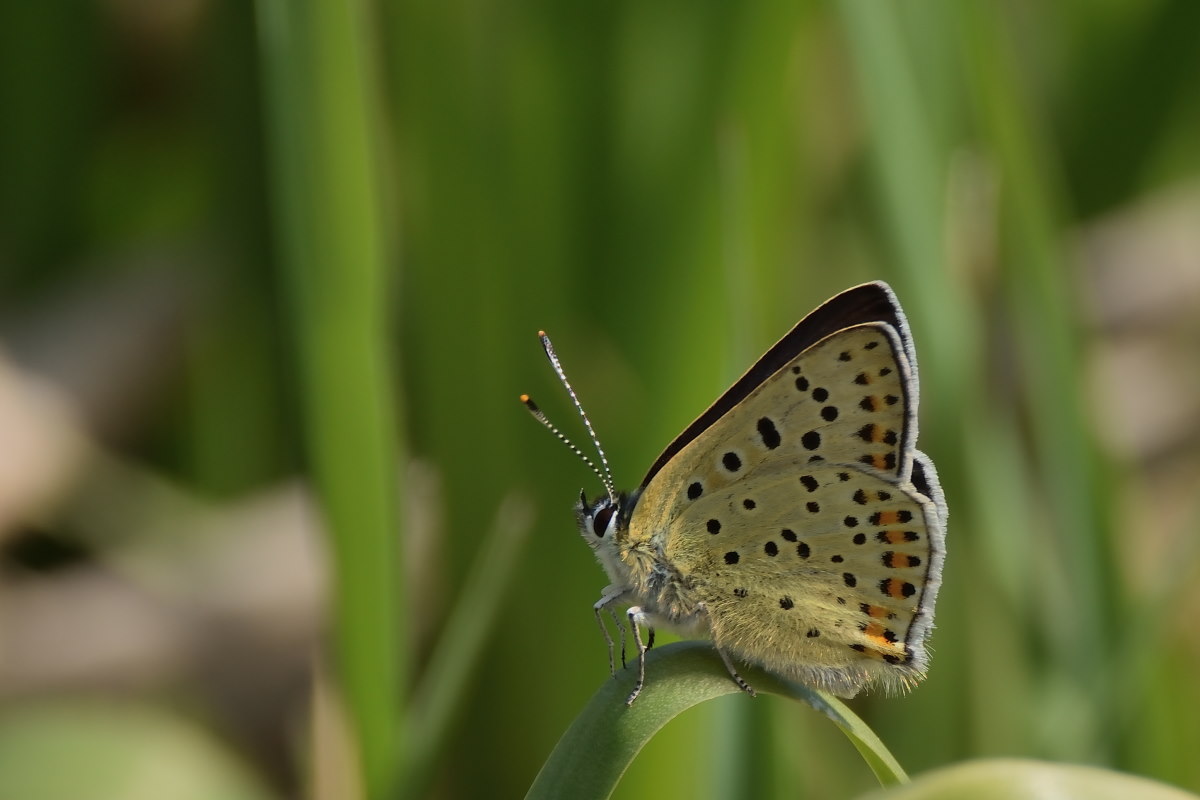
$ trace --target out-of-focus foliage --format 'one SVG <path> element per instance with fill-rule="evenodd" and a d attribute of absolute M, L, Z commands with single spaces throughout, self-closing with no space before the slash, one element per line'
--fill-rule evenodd
<path fill-rule="evenodd" d="M 38 752 L 45 764 L 0 774 L 0 794 L 121 797 L 117 732 L 109 772 L 93 771 L 83 746 L 101 718 L 172 730 L 161 756 L 247 797 L 382 795 L 393 782 L 422 797 L 519 796 L 608 671 L 590 610 L 605 580 L 573 530 L 572 497 L 600 489 L 584 466 L 527 418 L 515 398 L 527 391 L 575 441 L 586 440 L 533 335 L 548 329 L 604 443 L 620 484 L 632 488 L 660 449 L 801 315 L 843 287 L 878 277 L 891 282 L 909 315 L 922 365 L 922 447 L 940 467 L 950 509 L 948 551 L 930 678 L 910 696 L 852 702 L 911 775 L 974 757 L 1019 756 L 1108 766 L 1200 792 L 1197 639 L 1190 632 L 1200 604 L 1200 158 L 1199 5 L 1181 0 L 1074 2 L 583 3 L 75 2 L 0 4 L 0 762 Z M 651 741 L 618 789 L 618 797 L 854 796 L 875 783 L 856 752 L 825 719 L 777 699 L 728 696 L 693 709 Z"/>

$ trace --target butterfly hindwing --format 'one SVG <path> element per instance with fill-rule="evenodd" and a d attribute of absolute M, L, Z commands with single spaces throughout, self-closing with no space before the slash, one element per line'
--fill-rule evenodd
<path fill-rule="evenodd" d="M 744 495 L 735 484 L 697 504 L 693 513 L 683 514 L 674 529 L 673 562 L 694 586 L 697 599 L 706 605 L 713 641 L 733 654 L 784 674 L 841 693 L 853 694 L 865 680 L 876 675 L 897 686 L 921 674 L 925 666 L 923 610 L 933 568 L 931 532 L 938 528 L 932 503 L 906 493 L 878 476 L 849 467 L 819 464 L 800 472 L 806 483 L 800 503 L 794 501 L 797 473 L 790 469 L 775 471 L 768 462 L 755 477 L 756 499 L 753 508 L 746 508 Z M 704 538 L 685 533 L 719 515 L 737 521 Z"/>

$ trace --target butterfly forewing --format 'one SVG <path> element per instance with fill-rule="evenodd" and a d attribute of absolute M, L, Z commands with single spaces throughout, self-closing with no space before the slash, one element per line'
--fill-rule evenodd
<path fill-rule="evenodd" d="M 648 536 L 667 529 L 701 497 L 734 483 L 748 486 L 759 465 L 766 460 L 780 468 L 795 468 L 822 461 L 880 472 L 894 480 L 908 473 L 904 446 L 915 396 L 910 399 L 903 386 L 909 368 L 892 327 L 878 323 L 858 326 L 836 332 L 793 358 L 692 440 L 652 478 L 639 499 L 631 527 Z"/>
<path fill-rule="evenodd" d="M 852 694 L 873 677 L 892 687 L 919 678 L 926 661 L 923 640 L 928 631 L 941 563 L 943 524 L 933 465 L 922 457 L 921 476 L 932 498 L 911 485 L 917 392 L 912 357 L 902 322 L 895 318 L 837 330 L 788 359 L 694 437 L 652 475 L 630 517 L 628 537 L 658 542 L 666 559 L 706 610 L 716 647 L 835 692 Z"/>
<path fill-rule="evenodd" d="M 709 408 L 697 418 L 666 447 L 653 464 L 642 482 L 644 488 L 663 466 L 696 437 L 795 357 L 832 333 L 864 323 L 878 322 L 886 324 L 897 332 L 913 369 L 912 377 L 914 389 L 916 384 L 915 363 L 904 317 L 893 293 L 887 285 L 877 281 L 853 287 L 831 298 L 807 315 L 765 353 Z"/>

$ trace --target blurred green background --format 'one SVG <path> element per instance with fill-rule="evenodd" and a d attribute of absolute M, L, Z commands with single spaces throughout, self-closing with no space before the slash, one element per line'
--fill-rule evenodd
<path fill-rule="evenodd" d="M 520 797 L 579 708 L 608 676 L 590 608 L 606 580 L 573 530 L 572 498 L 600 488 L 582 464 L 527 418 L 516 397 L 528 391 L 576 441 L 585 438 L 533 335 L 549 330 L 605 445 L 619 483 L 633 488 L 662 447 L 803 314 L 840 289 L 876 277 L 892 283 L 908 313 L 922 364 L 922 448 L 938 463 L 950 508 L 949 549 L 929 680 L 906 698 L 863 697 L 853 703 L 912 774 L 974 756 L 1019 755 L 1110 766 L 1200 791 L 1200 636 L 1200 358 L 1200 5 L 1188 2 L 644 2 L 378 3 L 101 0 L 0 6 L 0 796 L 30 798 Z M 851 797 L 874 786 L 858 754 L 824 718 L 778 698 L 733 696 L 697 708 L 654 740 L 626 776 L 619 797 Z"/>

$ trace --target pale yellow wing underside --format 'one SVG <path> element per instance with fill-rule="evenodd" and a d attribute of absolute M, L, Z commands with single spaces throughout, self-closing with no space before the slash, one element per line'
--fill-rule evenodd
<path fill-rule="evenodd" d="M 732 655 L 839 694 L 852 695 L 871 681 L 896 689 L 922 678 L 927 661 L 924 641 L 929 632 L 944 550 L 944 506 L 931 462 L 914 449 L 917 383 L 898 333 L 887 323 L 869 323 L 837 331 L 801 353 L 690 442 L 654 476 L 639 498 L 630 522 L 629 539 L 654 541 L 706 611 L 713 643 Z"/>

